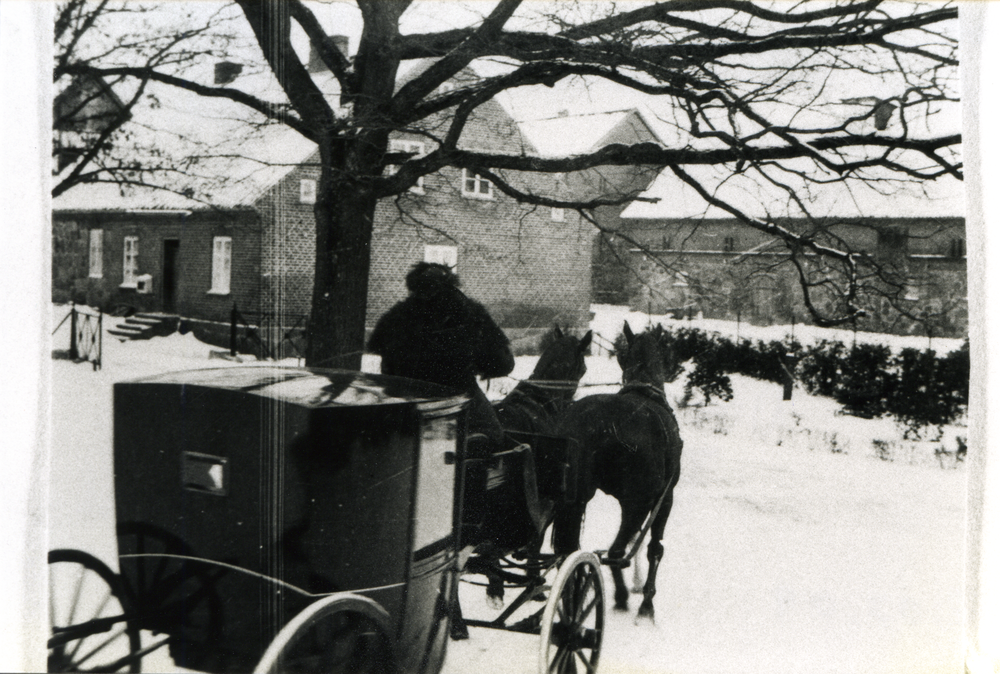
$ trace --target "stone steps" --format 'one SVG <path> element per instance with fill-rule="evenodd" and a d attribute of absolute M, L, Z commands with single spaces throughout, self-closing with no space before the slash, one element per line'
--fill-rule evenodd
<path fill-rule="evenodd" d="M 177 330 L 179 319 L 177 315 L 146 313 L 139 313 L 126 318 L 124 322 L 119 324 L 113 328 L 108 329 L 108 334 L 116 337 L 123 341 L 149 339 L 155 336 L 166 336 Z"/>

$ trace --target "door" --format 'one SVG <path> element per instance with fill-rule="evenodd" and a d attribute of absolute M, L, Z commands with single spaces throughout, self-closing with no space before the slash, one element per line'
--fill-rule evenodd
<path fill-rule="evenodd" d="M 174 313 L 178 310 L 176 306 L 178 271 L 178 261 L 180 241 L 176 239 L 166 239 L 163 243 L 163 268 L 162 289 L 163 310 L 167 313 Z"/>

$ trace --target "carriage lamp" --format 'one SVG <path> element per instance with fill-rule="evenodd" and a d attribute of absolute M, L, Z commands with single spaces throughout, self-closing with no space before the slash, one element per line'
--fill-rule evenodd
<path fill-rule="evenodd" d="M 194 452 L 186 451 L 182 455 L 182 487 L 189 490 L 222 496 L 226 495 L 228 486 L 227 479 L 226 458 Z"/>

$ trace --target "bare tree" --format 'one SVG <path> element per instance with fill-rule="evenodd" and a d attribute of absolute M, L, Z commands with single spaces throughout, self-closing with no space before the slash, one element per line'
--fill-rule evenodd
<path fill-rule="evenodd" d="M 80 0 L 68 0 L 57 5 L 54 30 L 53 173 L 53 198 L 81 184 L 100 182 L 171 190 L 178 175 L 190 170 L 179 157 L 162 151 L 162 142 L 156 142 L 154 129 L 143 129 L 148 122 L 141 121 L 150 108 L 160 105 L 157 94 L 150 90 L 148 75 L 104 75 L 98 70 L 119 66 L 139 67 L 148 71 L 166 70 L 178 77 L 193 71 L 207 59 L 223 59 L 232 47 L 233 36 L 221 11 L 205 17 L 184 10 L 181 5 L 173 8 L 151 4 Z"/>
<path fill-rule="evenodd" d="M 308 362 L 358 367 L 363 341 L 373 215 L 378 200 L 403 193 L 423 176 L 446 167 L 466 168 L 488 178 L 502 192 L 524 203 L 578 209 L 584 214 L 602 204 L 622 203 L 636 194 L 560 199 L 529 192 L 516 177 L 521 172 L 565 173 L 605 166 L 663 166 L 714 206 L 781 243 L 787 263 L 796 266 L 805 303 L 817 323 L 828 326 L 850 321 L 862 311 L 858 297 L 871 277 L 886 276 L 870 258 L 823 237 L 755 215 L 725 197 L 721 185 L 734 175 L 784 193 L 787 208 L 809 217 L 811 192 L 830 183 L 864 183 L 886 191 L 898 183 L 961 178 L 960 135 L 932 124 L 957 100 L 956 7 L 937 3 L 925 5 L 864 0 L 836 4 L 747 2 L 740 0 L 675 0 L 639 5 L 559 2 L 548 5 L 501 0 L 468 26 L 433 32 L 402 32 L 401 25 L 415 5 L 409 1 L 356 0 L 363 26 L 356 55 L 350 60 L 325 33 L 313 9 L 301 0 L 236 0 L 259 46 L 258 58 L 269 67 L 288 101 L 268 101 L 230 87 L 208 87 L 154 60 L 109 65 L 98 58 L 64 63 L 59 73 L 162 83 L 229 99 L 269 119 L 283 121 L 317 145 L 321 162 L 316 214 L 316 257 Z M 467 149 L 458 141 L 477 108 L 505 92 L 533 86 L 561 86 L 570 80 L 609 85 L 649 97 L 677 134 L 668 144 L 612 145 L 581 155 L 555 158 Z M 325 97 L 292 45 L 293 25 L 302 30 L 339 83 L 343 108 L 338 109 Z M 388 151 L 391 132 L 414 132 L 428 139 L 431 150 L 420 156 Z M 493 73 L 451 88 L 441 86 L 474 63 L 490 62 Z M 434 63 L 398 87 L 401 64 L 431 58 Z"/>

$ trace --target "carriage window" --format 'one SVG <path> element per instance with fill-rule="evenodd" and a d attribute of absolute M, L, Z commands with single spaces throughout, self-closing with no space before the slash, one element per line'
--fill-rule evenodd
<path fill-rule="evenodd" d="M 949 251 L 948 256 L 952 258 L 961 258 L 966 256 L 966 243 L 964 239 L 954 238 L 949 242 Z"/>
<path fill-rule="evenodd" d="M 415 141 L 397 140 L 392 140 L 390 144 L 390 151 L 395 152 L 402 152 L 413 153 L 415 158 L 422 156 L 424 153 L 424 147 L 423 143 Z M 423 176 L 421 176 L 414 185 L 409 188 L 410 193 L 424 194 L 424 187 Z M 388 175 L 392 175 L 397 172 L 399 167 L 396 165 L 389 165 L 387 168 Z"/>
<path fill-rule="evenodd" d="M 565 211 L 563 208 L 559 208 L 553 207 L 551 210 L 551 220 L 554 221 L 561 222 L 565 221 Z"/>
<path fill-rule="evenodd" d="M 124 240 L 123 265 L 123 279 L 122 286 L 136 288 L 136 279 L 138 268 L 138 237 L 134 236 L 126 236 Z"/>
<path fill-rule="evenodd" d="M 434 263 L 444 264 L 454 269 L 457 265 L 457 246 L 437 245 L 426 245 L 424 252 L 424 261 Z"/>
<path fill-rule="evenodd" d="M 102 278 L 103 274 L 103 229 L 91 229 L 89 232 L 89 278 Z"/>
<path fill-rule="evenodd" d="M 317 195 L 317 181 L 314 179 L 302 179 L 300 182 L 300 203 L 312 204 L 316 203 Z"/>
<path fill-rule="evenodd" d="M 462 178 L 462 192 L 463 196 L 489 199 L 493 198 L 492 183 L 485 178 L 467 169 L 463 169 Z"/>
<path fill-rule="evenodd" d="M 212 273 L 212 286 L 209 292 L 213 294 L 230 294 L 232 237 L 214 237 L 213 242 Z"/>

